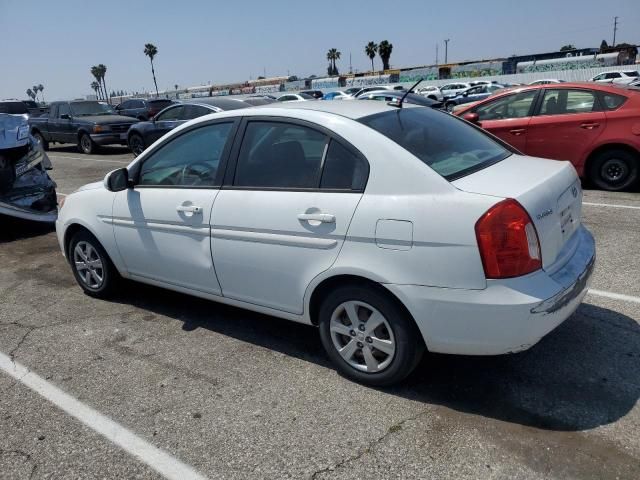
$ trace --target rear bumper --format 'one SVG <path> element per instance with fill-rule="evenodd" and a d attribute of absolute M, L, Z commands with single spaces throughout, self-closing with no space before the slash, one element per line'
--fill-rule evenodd
<path fill-rule="evenodd" d="M 24 208 L 17 207 L 7 203 L 0 202 L 0 214 L 32 221 L 36 221 L 46 223 L 52 223 L 56 221 L 57 217 L 57 209 L 45 212 Z"/>
<path fill-rule="evenodd" d="M 127 136 L 126 132 L 121 134 L 119 133 L 111 133 L 91 134 L 90 136 L 93 142 L 99 145 L 109 145 L 116 144 L 127 145 Z"/>
<path fill-rule="evenodd" d="M 577 249 L 567 263 L 551 275 L 542 270 L 519 278 L 487 281 L 487 288 L 480 290 L 451 289 L 408 285 L 385 285 L 403 302 L 415 319 L 429 350 L 433 352 L 474 355 L 493 355 L 517 352 L 528 349 L 573 314 L 587 293 L 595 262 L 595 244 L 593 236 L 582 226 L 575 234 L 579 236 Z"/>

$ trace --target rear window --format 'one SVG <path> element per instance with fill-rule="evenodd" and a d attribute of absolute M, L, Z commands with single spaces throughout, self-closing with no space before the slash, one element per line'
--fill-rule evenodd
<path fill-rule="evenodd" d="M 600 92 L 602 103 L 605 109 L 610 110 L 614 110 L 621 106 L 626 100 L 625 96 L 615 94 L 608 92 Z"/>
<path fill-rule="evenodd" d="M 511 151 L 482 131 L 451 115 L 428 108 L 404 108 L 360 118 L 360 122 L 384 135 L 410 152 L 446 179 L 451 181 L 482 169 L 511 155 Z"/>
<path fill-rule="evenodd" d="M 29 112 L 27 107 L 21 100 L 16 102 L 0 102 L 0 113 L 11 114 L 28 114 Z"/>
<path fill-rule="evenodd" d="M 170 100 L 152 100 L 148 102 L 150 103 L 150 105 L 158 109 L 162 109 L 174 103 Z"/>

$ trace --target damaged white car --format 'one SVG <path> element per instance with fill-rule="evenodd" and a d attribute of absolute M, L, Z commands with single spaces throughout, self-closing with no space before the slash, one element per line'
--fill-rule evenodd
<path fill-rule="evenodd" d="M 57 207 L 56 184 L 48 175 L 47 170 L 51 168 L 51 162 L 39 143 L 29 133 L 29 128 L 26 117 L 22 115 L 0 114 L 0 214 L 7 215 L 33 221 L 48 222 L 54 222 L 57 217 Z"/>

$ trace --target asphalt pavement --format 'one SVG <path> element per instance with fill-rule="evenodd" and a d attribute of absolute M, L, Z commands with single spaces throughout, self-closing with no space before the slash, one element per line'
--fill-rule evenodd
<path fill-rule="evenodd" d="M 60 252 L 53 229 L 2 217 L 0 221 L 0 366 L 3 356 L 34 373 L 12 376 L 0 370 L 0 479 L 61 478 L 160 478 L 156 451 L 164 453 L 163 465 L 180 479 L 183 466 L 210 479 L 514 478 L 640 479 L 640 240 L 640 192 L 614 193 L 585 190 L 583 220 L 596 237 L 598 257 L 591 292 L 573 316 L 533 348 L 517 355 L 479 358 L 428 354 L 406 382 L 395 388 L 379 390 L 358 385 L 337 375 L 321 347 L 317 329 L 132 282 L 112 301 L 97 300 L 82 294 Z M 99 155 L 82 155 L 72 146 L 55 146 L 49 151 L 60 194 L 66 194 L 130 162 L 132 155 L 120 147 L 104 148 Z"/>

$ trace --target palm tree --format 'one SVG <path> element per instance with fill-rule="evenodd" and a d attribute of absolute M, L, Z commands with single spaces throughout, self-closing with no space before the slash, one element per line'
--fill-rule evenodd
<path fill-rule="evenodd" d="M 383 63 L 383 70 L 387 70 L 390 68 L 389 64 L 389 60 L 393 49 L 393 45 L 386 40 L 380 42 L 378 48 L 378 52 L 381 59 Z"/>
<path fill-rule="evenodd" d="M 92 66 L 90 70 L 96 81 L 96 82 L 99 86 L 97 93 L 98 100 L 101 100 L 102 95 L 101 94 L 101 78 L 100 73 L 101 73 L 98 66 Z"/>
<path fill-rule="evenodd" d="M 110 96 L 108 95 L 108 91 L 106 85 L 105 78 L 107 70 L 107 67 L 103 64 L 99 64 L 97 67 L 99 72 L 99 76 L 100 76 L 99 82 L 101 81 L 102 83 L 103 91 L 105 95 L 105 98 L 108 103 L 110 103 Z"/>
<path fill-rule="evenodd" d="M 45 102 L 43 92 L 44 88 L 45 87 L 41 84 L 38 85 L 38 90 L 40 91 L 43 104 Z"/>
<path fill-rule="evenodd" d="M 338 71 L 336 65 L 336 60 L 340 60 L 341 53 L 335 48 L 331 48 L 327 53 L 327 61 L 328 59 L 331 65 L 332 75 L 337 75 Z"/>
<path fill-rule="evenodd" d="M 371 41 L 365 46 L 365 51 L 366 55 L 370 58 L 372 66 L 372 73 L 375 69 L 374 68 L 374 59 L 378 50 L 378 46 L 375 42 Z"/>
<path fill-rule="evenodd" d="M 26 93 L 30 98 L 35 99 L 35 96 L 31 88 L 30 88 L 26 90 Z"/>
<path fill-rule="evenodd" d="M 151 65 L 152 73 L 156 92 L 156 96 L 158 96 L 158 90 L 153 61 L 158 52 L 158 50 L 156 46 L 150 43 L 146 43 L 144 50 L 144 54 L 149 57 Z"/>
<path fill-rule="evenodd" d="M 36 97 L 36 102 L 37 100 L 37 94 L 39 90 L 38 91 L 38 87 L 37 85 L 33 85 L 35 86 L 31 86 L 33 87 L 31 88 L 34 93 Z"/>
<path fill-rule="evenodd" d="M 99 98 L 99 93 L 98 93 L 100 89 L 100 85 L 97 81 L 93 81 L 91 84 L 91 88 L 96 92 L 96 97 Z"/>

